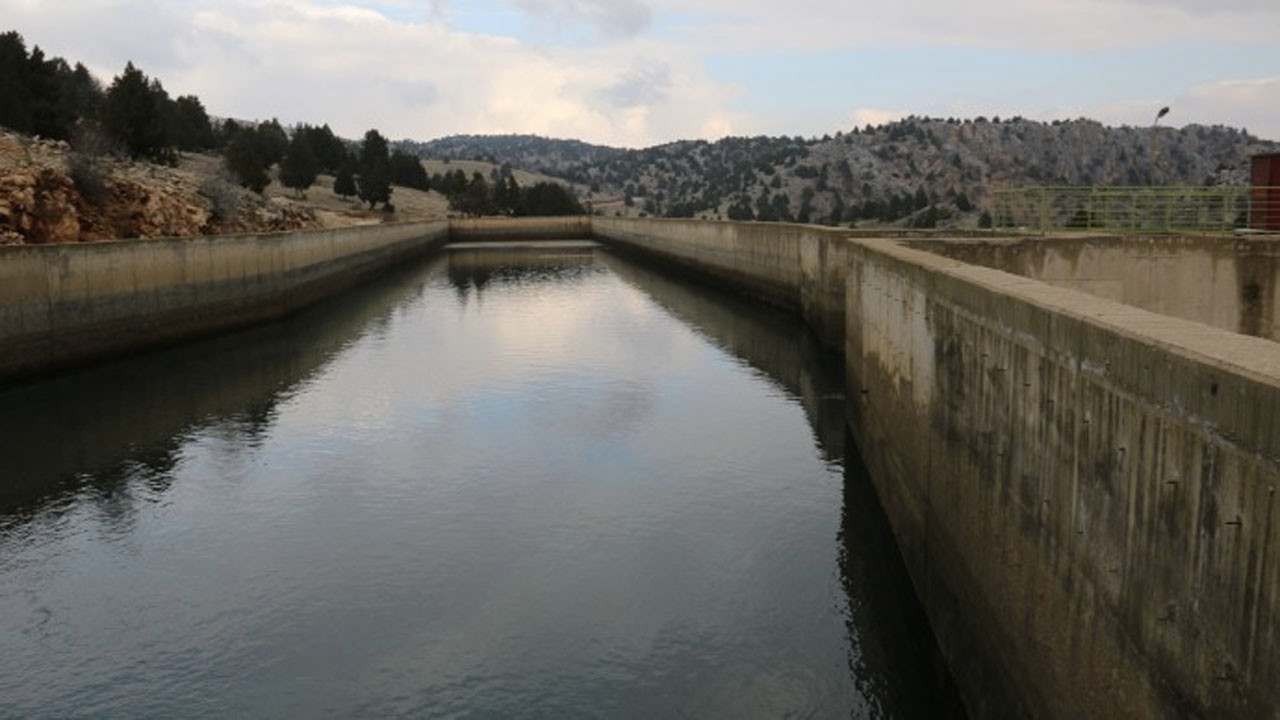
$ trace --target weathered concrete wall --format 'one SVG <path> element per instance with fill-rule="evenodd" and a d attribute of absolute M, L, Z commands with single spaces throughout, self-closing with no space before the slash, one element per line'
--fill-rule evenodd
<path fill-rule="evenodd" d="M 0 247 L 0 378 L 22 375 L 284 315 L 380 270 L 396 259 L 442 244 L 448 237 L 447 222 L 384 225 L 290 233 L 129 241 L 94 244 Z"/>
<path fill-rule="evenodd" d="M 592 239 L 592 217 L 583 216 L 552 217 L 490 218 L 454 219 L 450 221 L 451 240 L 461 242 L 475 242 L 494 241 Z"/>
<path fill-rule="evenodd" d="M 824 343 L 838 350 L 842 346 L 844 327 L 844 235 L 838 231 L 811 226 L 756 223 L 661 219 L 594 218 L 592 223 L 597 239 L 664 261 L 674 267 L 710 277 L 775 306 L 800 313 Z"/>
<path fill-rule="evenodd" d="M 905 247 L 908 243 L 952 250 L 947 240 L 873 239 L 791 226 L 596 218 L 596 236 L 719 280 L 802 315 L 818 329 L 837 314 L 828 305 L 840 298 L 852 432 L 873 478 L 920 596 L 971 711 L 978 717 L 1277 717 L 1280 712 L 1280 535 L 1276 491 L 1280 484 L 1280 354 L 1274 344 Z M 1120 299 L 1176 304 L 1179 288 L 1200 274 L 1195 257 L 1166 277 L 1137 280 L 1124 274 L 1159 271 L 1106 267 L 1122 254 L 1163 253 L 1139 245 L 1091 260 L 1085 274 L 1056 271 L 1053 257 L 1040 263 L 1048 280 L 1078 279 L 1092 272 L 1114 272 Z M 956 244 L 958 255 L 999 246 L 989 241 Z"/>
<path fill-rule="evenodd" d="M 1115 717 L 1276 717 L 1280 710 L 1280 509 L 1280 355 L 1275 344 L 1164 316 L 904 247 L 892 241 L 850 240 L 846 348 L 851 424 L 924 605 L 970 709 L 978 716 Z"/>
<path fill-rule="evenodd" d="M 1193 237 L 1165 236 L 1142 236 L 1054 237 L 1008 240 L 912 240 L 909 245 L 959 259 L 1082 291 L 1166 315 L 1187 319 L 1242 333 L 1280 341 L 1280 240 L 1263 237 L 1201 236 Z"/>

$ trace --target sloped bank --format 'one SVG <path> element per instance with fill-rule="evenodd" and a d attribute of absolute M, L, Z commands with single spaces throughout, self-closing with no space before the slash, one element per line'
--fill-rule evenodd
<path fill-rule="evenodd" d="M 1280 710 L 1280 407 L 1280 346 L 909 248 L 906 243 L 792 226 L 596 218 L 597 237 L 718 280 L 798 313 L 829 343 L 844 347 L 851 434 L 861 451 L 931 624 L 971 711 L 976 717 L 1276 717 Z"/>

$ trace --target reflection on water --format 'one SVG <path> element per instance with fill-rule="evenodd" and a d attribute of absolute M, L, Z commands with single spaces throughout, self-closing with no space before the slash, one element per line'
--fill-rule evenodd
<path fill-rule="evenodd" d="M 872 495 L 844 478 L 841 372 L 790 320 L 576 244 L 553 252 L 544 247 L 458 248 L 280 323 L 0 391 L 0 447 L 8 469 L 0 486 L 0 716 L 88 717 L 617 716 L 929 716 L 947 707 L 922 623 Z"/>

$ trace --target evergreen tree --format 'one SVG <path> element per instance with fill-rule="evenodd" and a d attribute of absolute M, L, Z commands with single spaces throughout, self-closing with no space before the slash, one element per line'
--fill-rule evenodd
<path fill-rule="evenodd" d="M 768 188 L 763 188 L 756 201 L 755 215 L 757 220 L 764 221 L 776 221 L 778 218 L 776 210 L 771 198 L 771 194 Z"/>
<path fill-rule="evenodd" d="M 493 204 L 496 212 L 507 215 L 511 215 L 515 213 L 520 203 L 521 189 L 513 175 L 508 172 L 505 176 L 501 176 L 494 187 L 493 196 Z"/>
<path fill-rule="evenodd" d="M 67 139 L 76 119 L 75 111 L 61 97 L 61 73 L 70 74 L 70 68 L 59 58 L 47 62 L 43 52 L 38 46 L 33 48 L 27 63 L 26 82 L 28 87 L 31 116 L 31 132 L 39 136 L 60 139 Z"/>
<path fill-rule="evenodd" d="M 307 136 L 302 131 L 295 131 L 286 154 L 280 165 L 280 181 L 285 186 L 294 189 L 299 198 L 303 197 L 303 192 L 315 182 L 319 170 L 318 161 L 314 155 Z"/>
<path fill-rule="evenodd" d="M 736 202 L 729 207 L 727 212 L 729 220 L 744 221 L 750 221 L 755 219 L 755 215 L 751 208 L 749 201 L 744 197 L 740 197 Z"/>
<path fill-rule="evenodd" d="M 213 149 L 217 143 L 211 123 L 203 104 L 196 96 L 188 95 L 177 98 L 173 106 L 173 141 L 179 149 L 189 151 L 199 151 Z"/>
<path fill-rule="evenodd" d="M 225 155 L 225 160 L 228 168 L 237 179 L 240 185 L 257 193 L 261 194 L 270 182 L 270 178 L 266 170 L 267 166 L 261 154 L 255 133 L 245 131 L 237 133 L 228 146 Z"/>
<path fill-rule="evenodd" d="M 302 124 L 295 128 L 294 136 L 301 135 L 315 158 L 319 171 L 337 175 L 338 171 L 347 159 L 349 154 L 343 141 L 335 136 L 327 124 L 319 127 Z"/>
<path fill-rule="evenodd" d="M 102 112 L 103 127 L 119 141 L 133 158 L 147 157 L 162 159 L 166 157 L 169 146 L 165 124 L 164 105 L 168 97 L 159 82 L 149 80 L 145 74 L 129 62 L 121 75 L 116 77 L 106 92 Z"/>
<path fill-rule="evenodd" d="M 32 99 L 27 76 L 29 67 L 25 41 L 19 33 L 11 31 L 0 35 L 0 98 L 4 98 L 0 105 L 0 125 L 19 132 L 32 132 Z"/>
<path fill-rule="evenodd" d="M 490 195 L 489 183 L 481 173 L 475 172 L 464 191 L 457 193 L 450 197 L 450 209 L 471 216 L 483 216 L 492 212 L 492 199 Z"/>
<path fill-rule="evenodd" d="M 16 131 L 57 139 L 70 139 L 78 120 L 96 116 L 102 99 L 101 87 L 82 65 L 77 64 L 74 69 L 62 58 L 46 59 L 40 47 L 34 47 L 28 55 L 22 36 L 15 32 L 0 33 L 0 124 Z"/>
<path fill-rule="evenodd" d="M 391 154 L 390 162 L 392 182 L 395 184 L 420 190 L 427 190 L 430 183 L 429 178 L 419 158 L 402 150 L 397 149 Z"/>
<path fill-rule="evenodd" d="M 527 216 L 555 216 L 580 215 L 586 213 L 574 194 L 562 185 L 552 182 L 539 182 L 523 191 L 517 214 Z"/>
<path fill-rule="evenodd" d="M 341 166 L 336 175 L 334 183 L 334 193 L 344 198 L 349 198 L 358 194 L 358 189 L 355 180 L 355 170 L 353 162 L 349 161 Z"/>
<path fill-rule="evenodd" d="M 238 134 L 246 130 L 242 126 L 233 119 L 227 119 L 219 124 L 215 131 L 215 135 L 217 142 L 217 147 L 224 149 L 228 147 Z"/>
<path fill-rule="evenodd" d="M 371 210 L 378 202 L 389 204 L 391 194 L 391 175 L 387 141 L 375 128 L 366 132 L 359 154 L 358 165 L 358 194 L 362 201 L 369 203 Z"/>
<path fill-rule="evenodd" d="M 267 168 L 282 161 L 289 148 L 290 138 L 276 118 L 269 121 L 259 123 L 256 128 L 258 150 Z"/>

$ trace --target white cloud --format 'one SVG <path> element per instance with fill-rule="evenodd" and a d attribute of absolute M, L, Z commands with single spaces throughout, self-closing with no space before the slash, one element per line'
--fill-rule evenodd
<path fill-rule="evenodd" d="M 553 29 L 562 30 L 582 24 L 588 25 L 609 38 L 629 38 L 640 34 L 651 25 L 653 19 L 650 7 L 639 0 L 510 0 L 514 5 L 529 13 L 539 22 Z"/>
<path fill-rule="evenodd" d="M 429 12 L 416 22 L 395 19 L 370 7 L 309 0 L 190 0 L 179 5 L 140 0 L 84 0 L 73 16 L 22 0 L 0 0 L 0 13 L 22 29 L 29 39 L 71 59 L 82 59 L 107 80 L 130 58 L 175 94 L 196 93 L 214 114 L 250 119 L 278 117 L 284 122 L 330 122 L 339 133 L 354 137 L 375 126 L 391 137 L 429 138 L 454 133 L 526 132 L 629 146 L 647 145 L 677 137 L 698 137 L 708 128 L 731 131 L 738 119 L 723 109 L 735 91 L 705 79 L 694 56 L 639 39 L 607 47 L 537 47 L 509 37 L 457 31 Z M 551 15 L 579 10 L 598 23 L 606 2 L 532 2 Z M 130 43 L 116 43 L 110 38 L 130 38 Z"/>
<path fill-rule="evenodd" d="M 781 105 L 754 116 L 732 109 L 745 90 L 767 98 L 773 89 L 755 84 L 742 87 L 709 79 L 702 66 L 708 54 L 805 51 L 825 48 L 927 50 L 930 63 L 954 47 L 1062 53 L 1067 63 L 1074 52 L 1194 43 L 1271 43 L 1280 21 L 1280 2 L 1271 0 L 976 0 L 964 4 L 934 0 L 788 0 L 475 0 L 476 6 L 448 0 L 171 0 L 0 0 L 0 17 L 50 53 L 85 62 L 106 80 L 131 59 L 175 94 L 198 93 L 212 113 L 250 119 L 278 117 L 284 122 L 330 122 L 339 133 L 355 137 L 375 126 L 391 137 L 429 138 L 452 133 L 527 132 L 635 147 L 689 137 L 715 138 L 728 134 L 807 132 L 843 121 L 836 109 L 828 121 Z M 1280 99 L 1273 78 L 1280 65 L 1280 51 L 1262 80 L 1214 82 L 1181 91 L 1182 97 L 1148 98 L 1144 89 L 1125 102 L 1064 107 L 1054 92 L 1040 98 L 1025 88 L 1015 96 L 997 76 L 983 81 L 981 97 L 971 93 L 959 99 L 929 98 L 901 111 L 901 99 L 866 97 L 848 117 L 859 125 L 885 122 L 907 114 L 1054 117 L 1089 115 L 1109 122 L 1146 123 L 1154 107 L 1169 103 L 1181 122 L 1243 124 L 1263 135 L 1280 138 Z M 466 32 L 450 25 L 451 9 L 483 7 L 505 27 L 501 33 Z M 509 20 L 517 12 L 549 32 L 524 35 Z M 859 67 L 854 73 L 884 73 L 892 69 Z M 847 102 L 831 96 L 831 108 Z M 814 90 L 827 98 L 830 87 Z"/>
<path fill-rule="evenodd" d="M 1084 51 L 1089 49 L 1149 47 L 1176 42 L 1274 43 L 1275 28 L 1280 26 L 1280 4 L 1271 0 L 1092 0 L 971 0 L 964 2 L 928 0 L 790 0 L 652 0 L 658 11 L 706 18 L 706 23 L 690 27 L 690 41 L 700 38 L 719 47 L 746 53 L 754 49 L 807 49 L 841 47 L 964 47 L 991 50 L 999 49 Z"/>

